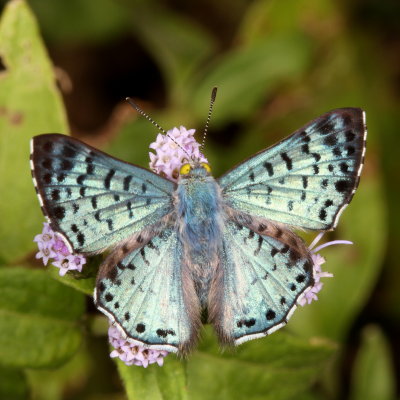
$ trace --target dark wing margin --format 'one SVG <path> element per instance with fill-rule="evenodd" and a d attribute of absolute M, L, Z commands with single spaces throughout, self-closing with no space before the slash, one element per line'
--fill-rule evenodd
<path fill-rule="evenodd" d="M 329 230 L 335 228 L 342 212 L 351 200 L 358 186 L 364 161 L 367 131 L 365 121 L 365 114 L 360 108 L 344 108 L 331 111 L 314 120 L 277 144 L 256 154 L 228 172 L 219 179 L 225 201 L 228 206 L 239 211 L 280 222 L 291 226 L 314 230 Z"/>
<path fill-rule="evenodd" d="M 173 210 L 172 195 L 176 184 L 146 169 L 122 161 L 108 155 L 76 139 L 61 134 L 45 134 L 34 137 L 31 142 L 31 154 L 30 158 L 33 180 L 42 210 L 49 221 L 52 228 L 64 236 L 74 251 L 78 253 L 96 253 L 114 245 L 150 225 L 156 225 L 162 218 Z"/>

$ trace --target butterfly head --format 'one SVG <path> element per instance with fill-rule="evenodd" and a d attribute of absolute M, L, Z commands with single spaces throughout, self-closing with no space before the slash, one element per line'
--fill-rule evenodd
<path fill-rule="evenodd" d="M 186 163 L 182 165 L 179 172 L 180 176 L 181 179 L 192 178 L 204 177 L 212 175 L 211 174 L 211 169 L 210 165 L 204 162 L 201 162 L 195 161 L 190 163 Z"/>

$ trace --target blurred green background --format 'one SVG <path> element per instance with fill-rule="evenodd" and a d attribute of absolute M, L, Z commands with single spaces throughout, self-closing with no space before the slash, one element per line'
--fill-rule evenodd
<path fill-rule="evenodd" d="M 0 44 L 0 399 L 216 399 L 284 399 L 311 400 L 330 399 L 373 400 L 400 399 L 400 245 L 399 180 L 400 162 L 400 3 L 396 0 L 229 0 L 211 1 L 155 0 L 71 0 L 67 1 L 15 0 L 1 3 Z M 90 295 L 98 259 L 82 274 L 59 279 L 54 267 L 43 268 L 34 258 L 33 236 L 40 232 L 43 219 L 31 181 L 29 167 L 29 138 L 44 132 L 69 133 L 124 160 L 148 166 L 148 148 L 157 131 L 123 101 L 130 95 L 165 129 L 181 125 L 202 131 L 207 114 L 210 92 L 215 84 L 219 90 L 205 150 L 216 176 L 257 151 L 276 142 L 319 115 L 334 108 L 350 106 L 366 109 L 369 134 L 365 167 L 357 194 L 342 216 L 338 229 L 324 238 L 352 240 L 355 245 L 328 248 L 322 251 L 328 262 L 323 267 L 336 276 L 326 282 L 319 301 L 297 311 L 287 327 L 268 338 L 245 343 L 236 350 L 220 352 L 213 334 L 207 327 L 198 349 L 187 361 L 168 356 L 164 367 L 128 368 L 109 359 L 106 321 L 94 308 Z"/>

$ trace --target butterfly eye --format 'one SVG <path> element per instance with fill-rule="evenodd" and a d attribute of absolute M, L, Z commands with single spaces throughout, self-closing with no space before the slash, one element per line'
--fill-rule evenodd
<path fill-rule="evenodd" d="M 209 164 L 205 163 L 201 163 L 201 165 L 206 171 L 210 173 L 211 172 L 211 168 Z"/>
<path fill-rule="evenodd" d="M 180 171 L 180 175 L 186 175 L 190 172 L 191 168 L 190 164 L 185 164 L 181 166 Z"/>

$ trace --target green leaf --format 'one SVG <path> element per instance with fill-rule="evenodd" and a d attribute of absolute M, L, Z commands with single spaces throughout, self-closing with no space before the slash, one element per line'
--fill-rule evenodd
<path fill-rule="evenodd" d="M 74 354 L 78 348 L 81 340 L 81 333 L 77 323 L 84 310 L 84 296 L 51 278 L 43 271 L 38 271 L 14 267 L 10 268 L 0 269 L 0 358 L 3 364 L 14 367 L 47 367 L 60 365 Z"/>
<path fill-rule="evenodd" d="M 302 32 L 315 35 L 314 39 L 318 40 L 325 39 L 325 35 L 319 35 L 318 29 L 324 29 L 328 23 L 336 23 L 337 13 L 335 5 L 329 0 L 320 0 L 316 2 L 310 8 L 308 0 L 287 0 L 283 2 L 279 0 L 257 0 L 252 2 L 247 9 L 237 33 L 239 43 L 250 43 L 265 35 L 269 35 L 280 32 Z M 307 17 L 307 23 L 304 22 Z"/>
<path fill-rule="evenodd" d="M 40 222 L 43 218 L 35 193 L 31 177 L 29 163 L 29 142 L 32 136 L 47 132 L 58 132 L 67 133 L 68 129 L 62 101 L 55 84 L 53 70 L 39 34 L 36 22 L 26 3 L 21 0 L 11 0 L 5 8 L 0 23 L 0 54 L 6 69 L 0 77 L 0 185 L 3 189 L 1 194 L 0 213 L 2 220 L 0 227 L 0 257 L 9 260 L 21 258 L 29 250 L 34 249 L 33 236 L 41 230 Z"/>
<path fill-rule="evenodd" d="M 169 355 L 165 360 L 164 366 L 160 368 L 157 364 L 153 364 L 146 368 L 134 366 L 126 366 L 121 360 L 116 360 L 118 370 L 123 381 L 129 400 L 183 400 L 188 399 L 185 366 L 184 362 L 175 358 L 173 355 Z"/>
<path fill-rule="evenodd" d="M 65 393 L 69 392 L 69 398 L 77 398 L 75 391 L 80 388 L 89 386 L 88 377 L 91 371 L 91 369 L 96 372 L 100 369 L 99 365 L 94 361 L 94 357 L 89 352 L 84 344 L 77 353 L 67 362 L 59 368 L 43 369 L 28 369 L 26 372 L 27 377 L 34 399 L 47 400 L 61 400 L 65 399 Z M 100 386 L 98 383 L 96 386 Z"/>
<path fill-rule="evenodd" d="M 261 102 L 282 84 L 287 84 L 301 77 L 310 63 L 311 52 L 310 42 L 305 36 L 297 34 L 284 34 L 272 36 L 269 35 L 246 47 L 236 49 L 221 57 L 215 64 L 211 66 L 209 72 L 194 92 L 193 99 L 196 115 L 205 117 L 205 101 L 210 95 L 211 87 L 218 85 L 218 107 L 213 116 L 213 126 L 233 120 L 238 121 L 246 117 L 259 106 Z"/>
<path fill-rule="evenodd" d="M 25 374 L 21 370 L 15 369 L 11 369 L 0 365 L 0 398 L 10 400 L 23 400 L 28 398 L 28 389 Z"/>
<path fill-rule="evenodd" d="M 68 0 L 68 2 L 44 2 L 40 0 L 30 0 L 30 3 L 41 24 L 45 37 L 58 42 L 65 47 L 66 43 L 90 43 L 104 41 L 108 41 L 127 30 L 131 23 L 126 8 L 121 2 L 116 2 L 112 0 L 98 0 L 94 1 Z M 73 29 L 71 29 L 71 21 L 73 21 Z"/>
<path fill-rule="evenodd" d="M 354 366 L 350 400 L 390 400 L 395 398 L 396 388 L 396 380 L 390 346 L 383 333 L 378 326 L 371 325 L 364 328 L 362 342 Z"/>
<path fill-rule="evenodd" d="M 74 271 L 69 271 L 66 275 L 62 276 L 59 275 L 59 269 L 55 267 L 50 264 L 47 268 L 47 272 L 52 278 L 85 294 L 92 296 L 93 294 L 96 280 L 96 276 L 100 265 L 103 259 L 99 254 L 98 256 L 94 256 L 86 258 L 86 264 L 84 264 L 82 272 Z"/>
<path fill-rule="evenodd" d="M 221 352 L 210 329 L 207 329 L 206 337 L 202 339 L 199 351 L 189 358 L 188 365 L 188 376 L 190 399 L 249 399 L 278 400 L 291 399 L 304 392 L 311 387 L 335 350 L 335 345 L 321 339 L 305 340 L 294 337 L 283 331 L 275 333 L 269 337 L 248 342 L 232 350 Z"/>
<path fill-rule="evenodd" d="M 171 103 L 178 104 L 183 107 L 187 107 L 187 101 L 191 99 L 192 93 L 190 84 L 193 83 L 193 74 L 196 69 L 211 53 L 215 49 L 215 44 L 210 36 L 193 21 L 188 19 L 183 16 L 173 12 L 153 7 L 137 8 L 132 14 L 133 22 L 132 26 L 135 34 L 138 38 L 152 54 L 154 58 L 158 63 L 166 79 L 168 86 L 167 90 Z"/>
<path fill-rule="evenodd" d="M 326 258 L 326 263 L 322 265 L 322 270 L 332 272 L 335 276 L 330 279 L 323 279 L 324 287 L 318 296 L 320 300 L 296 311 L 289 325 L 290 329 L 308 336 L 319 335 L 342 341 L 346 334 L 351 322 L 369 297 L 381 268 L 386 239 L 387 230 L 383 190 L 378 176 L 370 172 L 369 175 L 364 174 L 359 187 L 352 202 L 342 215 L 338 228 L 335 234 L 335 239 L 344 239 L 353 241 L 353 245 L 338 245 L 324 249 L 319 253 Z M 331 240 L 326 236 L 325 241 Z"/>

